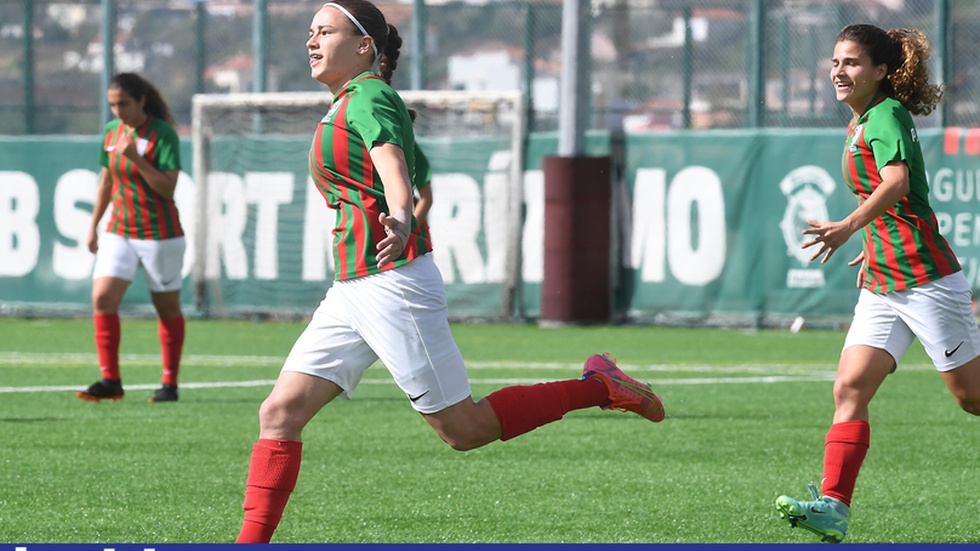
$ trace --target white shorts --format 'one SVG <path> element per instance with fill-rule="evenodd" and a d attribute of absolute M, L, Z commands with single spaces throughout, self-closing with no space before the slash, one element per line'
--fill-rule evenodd
<path fill-rule="evenodd" d="M 343 389 L 342 396 L 349 400 L 366 370 L 378 359 L 387 367 L 397 385 L 408 397 L 414 409 L 422 413 L 436 413 L 471 396 L 471 390 L 463 359 L 450 331 L 443 280 L 438 268 L 429 256 L 422 256 L 403 266 L 377 274 L 346 281 L 335 281 L 285 360 L 282 370 L 309 374 L 334 382 Z"/>
<path fill-rule="evenodd" d="M 914 338 L 918 338 L 939 372 L 949 371 L 968 362 L 980 354 L 980 330 L 977 326 L 972 306 L 972 292 L 964 274 L 960 271 L 929 283 L 909 289 L 881 294 L 862 289 L 844 346 L 864 345 L 886 350 L 898 364 Z"/>
<path fill-rule="evenodd" d="M 181 274 L 186 243 L 185 236 L 161 240 L 144 240 L 127 238 L 111 233 L 102 233 L 99 237 L 99 244 L 93 274 L 93 279 L 109 277 L 132 281 L 138 268 L 142 265 L 148 287 L 151 293 L 170 292 L 180 290 L 183 283 Z"/>

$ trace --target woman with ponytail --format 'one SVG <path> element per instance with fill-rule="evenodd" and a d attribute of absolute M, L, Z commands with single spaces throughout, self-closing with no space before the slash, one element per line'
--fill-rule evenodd
<path fill-rule="evenodd" d="M 889 374 L 894 371 L 913 340 L 918 338 L 962 410 L 980 416 L 980 333 L 973 313 L 971 288 L 951 248 L 939 232 L 937 220 L 928 200 L 928 185 L 920 144 L 911 115 L 925 115 L 934 110 L 942 96 L 943 88 L 929 83 L 927 64 L 930 46 L 921 32 L 911 29 L 884 30 L 872 25 L 861 24 L 845 27 L 837 36 L 829 73 L 839 101 L 850 107 L 853 117 L 847 129 L 842 163 L 845 182 L 857 197 L 858 206 L 841 221 L 810 221 L 803 233 L 812 237 L 801 246 L 818 248 L 811 258 L 826 262 L 855 233 L 860 232 L 864 250 L 848 265 L 860 267 L 856 282 L 861 292 L 840 357 L 833 392 L 836 410 L 825 443 L 822 488 L 810 483 L 811 502 L 782 496 L 776 499 L 776 509 L 791 525 L 812 531 L 824 541 L 839 542 L 846 536 L 855 483 L 870 444 L 869 403 Z M 909 404 L 908 415 L 914 415 L 923 405 Z"/>
<path fill-rule="evenodd" d="M 411 175 L 415 173 L 414 137 L 410 113 L 390 84 L 403 40 L 377 7 L 367 0 L 334 0 L 318 10 L 312 21 L 307 46 L 312 77 L 331 88 L 332 106 L 316 127 L 309 155 L 310 174 L 327 207 L 336 211 L 333 252 L 336 273 L 334 282 L 287 357 L 274 388 L 259 409 L 259 438 L 252 450 L 244 497 L 244 521 L 236 541 L 243 543 L 269 542 L 297 481 L 302 452 L 301 431 L 323 406 L 339 396 L 350 399 L 366 369 L 380 359 L 412 406 L 448 445 L 457 450 L 470 450 L 498 440 L 509 440 L 560 418 L 570 410 L 591 407 L 627 410 L 656 423 L 665 418 L 661 401 L 648 386 L 625 375 L 607 355 L 593 355 L 585 361 L 583 378 L 501 389 L 477 401 L 473 400 L 464 362 L 450 332 L 443 279 L 430 255 L 431 245 L 426 230 L 414 217 Z M 382 441 L 377 453 L 388 453 Z"/>
<path fill-rule="evenodd" d="M 120 377 L 119 354 L 121 331 L 118 310 L 126 290 L 141 265 L 158 317 L 163 369 L 161 387 L 149 398 L 150 402 L 177 402 L 177 379 L 185 332 L 180 296 L 185 239 L 174 200 L 174 194 L 180 170 L 179 139 L 173 127 L 174 121 L 167 104 L 155 86 L 136 73 L 119 73 L 110 80 L 106 97 L 115 118 L 104 126 L 100 162 L 102 169 L 87 241 L 89 250 L 96 255 L 92 293 L 96 345 L 102 377 L 83 391 L 75 392 L 79 399 L 91 401 L 123 399 L 124 392 Z M 100 237 L 98 229 L 101 219 L 111 203 L 112 209 L 106 230 Z"/>

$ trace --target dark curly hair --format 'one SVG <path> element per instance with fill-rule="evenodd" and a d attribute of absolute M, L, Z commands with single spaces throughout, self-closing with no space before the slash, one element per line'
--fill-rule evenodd
<path fill-rule="evenodd" d="M 167 104 L 162 95 L 150 81 L 135 73 L 119 73 L 112 77 L 108 85 L 108 89 L 120 89 L 136 101 L 145 100 L 143 109 L 145 113 L 164 120 L 173 126 L 176 122 Z"/>
<path fill-rule="evenodd" d="M 887 75 L 883 84 L 886 93 L 898 100 L 910 112 L 917 115 L 927 115 L 935 109 L 941 100 L 945 90 L 943 86 L 929 83 L 929 73 L 927 62 L 931 53 L 931 48 L 924 34 L 918 30 L 903 28 L 886 31 L 876 26 L 868 24 L 853 24 L 841 30 L 835 42 L 851 41 L 860 45 L 869 56 L 874 65 L 887 65 Z"/>

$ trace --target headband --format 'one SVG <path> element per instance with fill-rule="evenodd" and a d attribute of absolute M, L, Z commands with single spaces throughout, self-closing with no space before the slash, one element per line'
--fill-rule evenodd
<path fill-rule="evenodd" d="M 322 7 L 327 7 L 327 6 L 335 8 L 342 12 L 356 27 L 363 35 L 372 37 L 371 46 L 376 59 L 378 56 L 378 51 L 373 37 L 365 29 L 355 16 L 342 6 L 334 2 L 330 2 L 323 5 Z"/>

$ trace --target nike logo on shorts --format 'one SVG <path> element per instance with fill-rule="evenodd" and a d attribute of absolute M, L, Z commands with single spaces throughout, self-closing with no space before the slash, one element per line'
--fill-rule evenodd
<path fill-rule="evenodd" d="M 948 349 L 944 351 L 945 357 L 949 358 L 950 357 L 960 348 L 965 341 L 961 341 L 956 347 L 951 350 L 948 350 Z"/>

